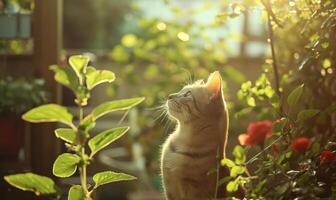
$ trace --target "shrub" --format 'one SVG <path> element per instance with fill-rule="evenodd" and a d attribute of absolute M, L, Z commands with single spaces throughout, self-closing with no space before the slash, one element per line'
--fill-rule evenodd
<path fill-rule="evenodd" d="M 249 82 L 243 83 L 237 95 L 249 108 L 250 114 L 256 113 L 257 118 L 261 120 L 273 120 L 272 131 L 272 136 L 265 138 L 264 142 L 254 146 L 243 148 L 239 145 L 235 148 L 233 160 L 227 159 L 221 163 L 231 169 L 231 179 L 222 179 L 221 183 L 225 184 L 228 191 L 232 192 L 237 190 L 239 186 L 244 188 L 247 198 L 256 199 L 318 199 L 323 198 L 332 199 L 336 198 L 336 169 L 334 163 L 334 154 L 336 150 L 335 139 L 335 117 L 336 105 L 334 101 L 336 93 L 331 89 L 335 87 L 335 64 L 336 48 L 335 44 L 336 22 L 335 17 L 336 5 L 335 1 L 298 1 L 262 1 L 262 5 L 254 1 L 251 6 L 263 6 L 268 20 L 269 39 L 272 52 L 271 59 L 266 59 L 264 71 L 255 83 Z M 268 77 L 273 77 L 274 84 L 272 88 Z M 238 166 L 242 170 L 236 170 Z"/>

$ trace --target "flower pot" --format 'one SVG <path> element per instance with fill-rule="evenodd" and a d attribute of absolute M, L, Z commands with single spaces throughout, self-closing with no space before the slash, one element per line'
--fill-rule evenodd
<path fill-rule="evenodd" d="M 16 38 L 25 39 L 29 39 L 31 36 L 31 14 L 23 14 L 19 13 L 17 14 L 10 14 L 0 13 L 0 28 L 1 26 L 0 33 L 0 38 L 7 39 L 12 39 Z"/>
<path fill-rule="evenodd" d="M 18 117 L 14 117 L 10 116 L 12 117 L 0 117 L 0 157 L 1 159 L 12 160 L 17 159 L 20 151 L 21 147 L 23 147 L 24 137 L 24 123 L 22 119 Z"/>

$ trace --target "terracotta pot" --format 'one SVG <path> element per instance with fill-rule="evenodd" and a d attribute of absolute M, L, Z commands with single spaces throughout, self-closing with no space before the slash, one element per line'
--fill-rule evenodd
<path fill-rule="evenodd" d="M 20 149 L 23 145 L 24 139 L 24 123 L 22 119 L 18 117 L 14 117 L 13 116 L 9 117 L 0 117 L 0 158 L 9 159 L 17 159 Z"/>

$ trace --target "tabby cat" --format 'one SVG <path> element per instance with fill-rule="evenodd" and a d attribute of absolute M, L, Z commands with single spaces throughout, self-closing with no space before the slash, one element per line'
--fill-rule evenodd
<path fill-rule="evenodd" d="M 225 152 L 228 135 L 228 126 L 229 122 L 228 113 L 222 90 L 222 80 L 219 72 L 216 71 L 209 76 L 206 84 L 202 81 L 197 81 L 190 85 L 185 86 L 182 90 L 177 93 L 169 95 L 166 104 L 169 116 L 177 122 L 176 130 L 169 136 L 163 145 L 161 161 L 161 170 L 165 195 L 167 200 L 178 200 L 182 199 L 197 200 L 203 200 L 221 197 L 225 196 L 225 189 L 219 189 L 216 195 L 216 173 L 208 173 L 211 169 L 215 168 L 219 160 L 225 156 Z M 222 167 L 220 177 L 228 176 L 228 170 Z"/>

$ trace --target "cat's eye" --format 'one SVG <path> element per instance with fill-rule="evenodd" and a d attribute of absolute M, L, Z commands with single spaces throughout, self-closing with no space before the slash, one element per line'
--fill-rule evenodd
<path fill-rule="evenodd" d="M 191 91 L 188 91 L 184 93 L 183 96 L 183 97 L 187 97 L 192 95 Z"/>

